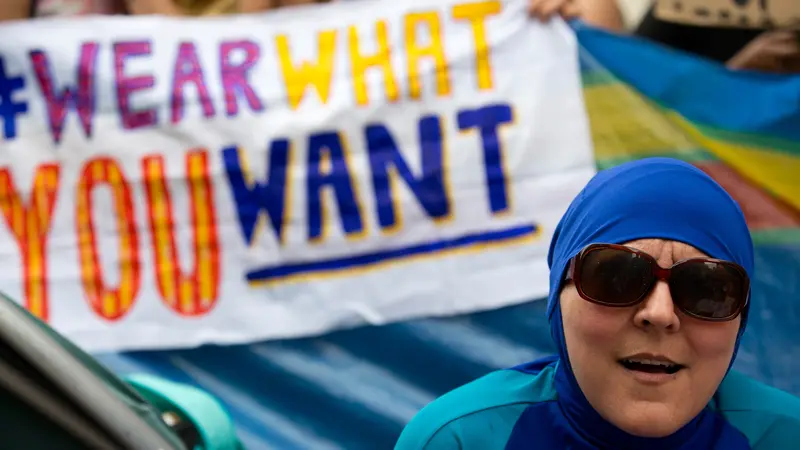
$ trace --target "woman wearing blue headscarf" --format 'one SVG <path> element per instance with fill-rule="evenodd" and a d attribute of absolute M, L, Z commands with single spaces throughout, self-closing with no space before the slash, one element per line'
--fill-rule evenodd
<path fill-rule="evenodd" d="M 599 172 L 573 201 L 555 231 L 549 251 L 550 289 L 547 312 L 558 355 L 510 369 L 497 371 L 444 395 L 423 409 L 407 426 L 396 445 L 397 450 L 473 449 L 478 450 L 523 449 L 632 449 L 800 450 L 800 399 L 729 370 L 746 326 L 754 261 L 752 241 L 742 213 L 735 201 L 705 173 L 686 163 L 664 158 L 649 158 Z"/>

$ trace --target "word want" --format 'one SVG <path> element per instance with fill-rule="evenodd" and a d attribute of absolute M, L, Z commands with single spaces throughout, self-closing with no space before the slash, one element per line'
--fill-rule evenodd
<path fill-rule="evenodd" d="M 99 97 L 112 99 L 123 130 L 146 129 L 166 122 L 160 115 L 160 109 L 133 106 L 154 95 L 167 98 L 168 124 L 178 124 L 186 117 L 187 105 L 198 104 L 203 118 L 216 118 L 222 109 L 226 117 L 238 116 L 242 100 L 252 112 L 263 112 L 268 106 L 263 98 L 278 98 L 280 103 L 269 107 L 288 107 L 291 111 L 301 108 L 310 91 L 316 91 L 320 104 L 327 104 L 331 99 L 335 73 L 348 72 L 348 81 L 355 104 L 361 107 L 370 105 L 368 71 L 378 71 L 382 76 L 382 91 L 387 102 L 394 103 L 406 99 L 419 100 L 423 95 L 423 71 L 435 72 L 433 92 L 441 98 L 453 95 L 451 68 L 443 40 L 446 26 L 466 26 L 471 30 L 476 88 L 479 92 L 492 90 L 494 85 L 486 23 L 489 18 L 500 13 L 503 4 L 495 0 L 453 5 L 449 18 L 434 10 L 410 13 L 403 16 L 401 42 L 390 42 L 389 21 L 383 20 L 371 24 L 370 36 L 365 39 L 363 27 L 352 25 L 339 29 L 320 30 L 315 33 L 316 59 L 299 61 L 291 54 L 292 38 L 286 34 L 276 34 L 270 41 L 234 40 L 220 42 L 217 48 L 201 47 L 190 39 L 174 43 L 154 43 L 148 40 L 114 42 L 109 50 L 97 42 L 83 42 L 78 52 L 75 83 L 59 83 L 55 80 L 53 58 L 42 50 L 31 50 L 29 57 L 38 87 L 45 100 L 50 131 L 55 143 L 62 141 L 68 111 L 76 111 L 83 134 L 91 138 Z M 175 54 L 172 65 L 154 57 L 155 46 L 177 45 L 177 50 L 158 47 L 158 54 Z M 268 83 L 277 71 L 281 92 Z M 407 92 L 401 93 L 399 73 L 404 73 Z M 113 92 L 98 94 L 98 86 L 113 86 Z M 99 79 L 100 72 L 106 75 L 105 64 L 111 65 L 110 78 Z M 337 59 L 348 63 L 348 68 L 336 68 Z M 151 71 L 143 70 L 150 61 L 154 63 Z M 370 54 L 364 50 L 367 46 L 376 48 Z M 403 68 L 394 67 L 402 60 Z M 337 58 L 343 51 L 346 58 Z M 433 71 L 425 65 L 432 63 Z M 208 83 L 213 79 L 220 84 Z M 267 51 L 265 45 L 273 47 Z"/>
<path fill-rule="evenodd" d="M 371 234 L 367 223 L 376 222 L 382 234 L 397 233 L 403 225 L 401 194 L 405 192 L 436 225 L 449 223 L 455 211 L 449 179 L 451 172 L 442 117 L 426 114 L 415 123 L 420 164 L 410 164 L 392 132 L 384 123 L 367 124 L 363 130 L 364 148 L 359 149 L 369 163 L 366 171 L 354 168 L 346 136 L 337 130 L 314 132 L 301 142 L 282 138 L 272 139 L 266 149 L 266 174 L 257 177 L 247 166 L 245 152 L 232 145 L 215 152 L 202 149 L 192 149 L 184 155 L 185 176 L 168 175 L 164 156 L 147 154 L 138 161 L 138 168 L 108 156 L 93 157 L 82 164 L 75 188 L 75 205 L 63 201 L 62 206 L 75 208 L 75 229 L 82 286 L 88 303 L 98 316 L 113 321 L 123 318 L 133 307 L 141 287 L 143 265 L 141 259 L 142 231 L 150 233 L 153 274 L 161 300 L 169 309 L 183 316 L 201 316 L 212 310 L 220 296 L 222 248 L 218 231 L 217 201 L 232 201 L 244 244 L 252 245 L 259 234 L 259 224 L 269 225 L 274 243 L 286 246 L 289 230 L 306 232 L 305 242 L 313 245 L 325 242 L 336 228 L 348 239 L 359 239 Z M 7 226 L 17 243 L 22 256 L 25 307 L 34 314 L 47 321 L 49 309 L 47 244 L 63 175 L 60 165 L 51 162 L 37 166 L 29 190 L 16 185 L 10 168 L 0 168 L 0 207 Z M 480 148 L 484 165 L 487 206 L 491 215 L 508 214 L 512 204 L 500 133 L 503 127 L 514 123 L 514 109 L 505 103 L 457 111 L 453 119 L 460 134 L 471 133 L 476 142 L 458 147 L 459 153 Z M 118 284 L 114 287 L 107 282 L 101 262 L 94 214 L 111 214 L 116 223 Z M 192 255 L 190 271 L 181 267 L 176 236 L 175 217 L 176 213 L 172 197 L 181 182 L 187 191 Z M 212 157 L 220 157 L 229 193 L 227 197 L 214 185 L 209 169 Z M 99 211 L 92 206 L 94 196 L 99 189 L 106 189 L 112 198 L 113 211 Z M 305 190 L 303 210 L 292 211 L 297 188 Z M 145 209 L 147 230 L 138 229 L 135 211 Z M 141 180 L 145 198 L 137 199 L 130 179 Z M 374 205 L 374 221 L 367 217 L 368 204 Z M 305 161 L 297 157 L 300 149 L 305 149 Z M 291 217 L 304 217 L 304 224 Z"/>

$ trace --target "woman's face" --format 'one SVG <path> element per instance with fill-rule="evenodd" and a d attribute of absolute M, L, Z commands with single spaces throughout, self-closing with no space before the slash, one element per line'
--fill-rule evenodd
<path fill-rule="evenodd" d="M 741 316 L 729 322 L 707 322 L 687 316 L 674 307 L 668 285 L 660 280 L 644 301 L 633 307 L 613 308 L 591 303 L 581 298 L 572 283 L 563 288 L 560 299 L 567 352 L 578 384 L 590 404 L 603 418 L 630 434 L 645 437 L 662 437 L 672 434 L 690 421 L 706 406 L 721 382 L 732 358 Z M 657 239 L 642 239 L 624 244 L 644 251 L 655 257 L 661 267 L 668 267 L 682 259 L 707 256 L 693 247 L 679 242 Z M 643 353 L 663 357 L 685 367 L 673 375 L 649 377 L 627 369 L 620 361 Z"/>

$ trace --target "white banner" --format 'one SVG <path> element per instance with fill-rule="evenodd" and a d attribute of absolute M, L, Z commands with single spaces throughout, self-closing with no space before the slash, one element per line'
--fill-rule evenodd
<path fill-rule="evenodd" d="M 560 19 L 543 24 L 527 19 L 524 0 L 503 1 L 406 0 L 299 7 L 262 15 L 199 19 L 102 17 L 14 23 L 0 26 L 0 207 L 0 288 L 88 351 L 178 347 L 313 335 L 338 328 L 495 308 L 544 296 L 548 290 L 547 250 L 553 229 L 567 205 L 595 171 L 582 95 L 575 36 Z"/>

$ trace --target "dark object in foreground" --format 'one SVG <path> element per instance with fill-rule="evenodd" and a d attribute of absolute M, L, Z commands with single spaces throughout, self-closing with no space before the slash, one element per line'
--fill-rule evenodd
<path fill-rule="evenodd" d="M 0 295 L 0 423 L 5 431 L 2 448 L 49 449 L 69 450 L 74 449 L 174 450 L 186 448 L 179 438 L 162 419 L 162 415 L 131 388 L 81 350 L 58 334 L 7 297 Z"/>

